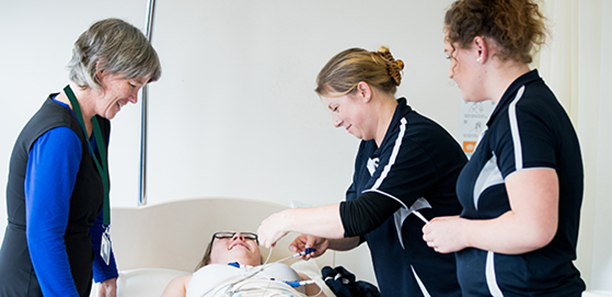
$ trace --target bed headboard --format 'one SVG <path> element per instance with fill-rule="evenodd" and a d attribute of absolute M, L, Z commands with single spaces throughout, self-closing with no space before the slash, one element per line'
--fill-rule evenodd
<path fill-rule="evenodd" d="M 192 272 L 201 259 L 213 233 L 222 230 L 256 231 L 261 221 L 271 214 L 289 207 L 268 202 L 250 199 L 221 197 L 210 197 L 179 200 L 140 207 L 114 207 L 111 211 L 112 221 L 111 235 L 115 256 L 119 270 L 128 270 L 142 268 L 157 268 L 174 269 L 188 272 Z M 278 242 L 271 255 L 270 262 L 286 257 L 292 254 L 287 247 L 297 234 L 290 234 Z M 316 260 L 320 268 L 327 265 L 334 267 L 334 252 L 328 250 L 326 254 Z M 268 257 L 268 250 L 261 246 L 261 252 L 264 258 Z"/>

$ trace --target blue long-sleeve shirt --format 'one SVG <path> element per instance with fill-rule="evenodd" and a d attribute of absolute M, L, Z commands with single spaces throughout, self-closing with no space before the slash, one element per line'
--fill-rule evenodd
<path fill-rule="evenodd" d="M 26 233 L 30 255 L 43 295 L 48 296 L 78 296 L 77 290 L 71 275 L 69 262 L 63 237 L 68 221 L 70 201 L 81 159 L 81 146 L 78 136 L 73 131 L 66 127 L 59 127 L 50 130 L 38 138 L 30 150 L 25 181 L 26 215 Z M 101 213 L 90 230 L 92 245 L 95 255 L 94 266 L 94 280 L 98 282 L 117 277 L 118 274 L 112 252 L 110 264 L 106 265 L 100 256 L 100 249 L 101 237 L 104 231 Z"/>

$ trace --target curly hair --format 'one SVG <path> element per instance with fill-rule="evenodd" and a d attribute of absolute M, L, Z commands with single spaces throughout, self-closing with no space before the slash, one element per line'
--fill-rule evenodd
<path fill-rule="evenodd" d="M 457 44 L 460 48 L 468 48 L 475 36 L 484 36 L 493 39 L 500 48 L 497 55 L 502 61 L 511 60 L 528 64 L 533 60 L 532 55 L 536 53 L 545 42 L 547 31 L 545 25 L 545 18 L 539 10 L 538 5 L 531 0 L 458 0 L 447 10 L 444 21 L 448 39 L 451 45 Z"/>
<path fill-rule="evenodd" d="M 395 60 L 387 47 L 381 46 L 377 52 L 372 52 L 359 48 L 353 48 L 342 51 L 333 57 L 323 68 L 319 73 L 317 77 L 317 87 L 314 91 L 321 96 L 342 96 L 353 91 L 359 82 L 365 82 L 372 86 L 389 93 L 394 94 L 401 82 L 401 72 L 404 67 L 404 63 L 400 60 Z"/>

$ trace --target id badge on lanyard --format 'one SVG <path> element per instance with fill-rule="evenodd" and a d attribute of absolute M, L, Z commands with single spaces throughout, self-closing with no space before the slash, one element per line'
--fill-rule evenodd
<path fill-rule="evenodd" d="M 102 258 L 108 266 L 110 259 L 111 244 L 110 235 L 110 220 L 109 197 L 108 165 L 106 158 L 106 149 L 98 121 L 95 115 L 92 119 L 92 125 L 94 137 L 99 152 L 102 165 L 95 156 L 93 149 L 89 140 L 87 142 L 91 156 L 94 161 L 102 180 L 104 190 L 103 211 L 103 219 L 104 231 L 102 235 L 101 245 L 101 249 L 100 253 Z M 88 136 L 79 103 L 76 98 L 69 85 L 67 85 L 64 90 L 70 102 L 78 120 L 86 136 Z"/>
<path fill-rule="evenodd" d="M 102 239 L 101 243 L 100 254 L 106 265 L 108 266 L 110 262 L 111 245 L 110 234 L 109 230 L 110 230 L 109 226 L 105 226 L 104 231 L 102 235 Z"/>

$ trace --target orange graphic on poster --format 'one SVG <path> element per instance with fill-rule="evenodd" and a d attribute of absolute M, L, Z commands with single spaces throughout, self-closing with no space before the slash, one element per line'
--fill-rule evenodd
<path fill-rule="evenodd" d="M 476 144 L 476 142 L 474 141 L 464 141 L 463 144 L 463 151 L 466 153 L 472 153 L 474 151 Z"/>

